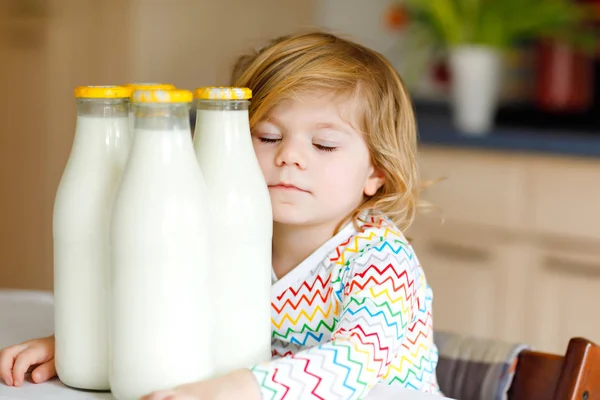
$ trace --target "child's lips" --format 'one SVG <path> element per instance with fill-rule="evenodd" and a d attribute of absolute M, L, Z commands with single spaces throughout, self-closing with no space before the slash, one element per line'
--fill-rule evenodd
<path fill-rule="evenodd" d="M 282 183 L 281 183 L 273 185 L 269 185 L 269 188 L 277 189 L 287 191 L 297 191 L 301 192 L 310 193 L 309 191 L 298 187 L 292 184 Z"/>

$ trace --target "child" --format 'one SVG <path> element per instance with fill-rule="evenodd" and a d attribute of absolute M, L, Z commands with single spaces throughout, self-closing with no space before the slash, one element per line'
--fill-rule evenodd
<path fill-rule="evenodd" d="M 274 219 L 272 309 L 272 360 L 210 380 L 181 386 L 173 390 L 149 394 L 144 400 L 173 399 L 296 399 L 304 398 L 341 399 L 376 398 L 375 392 L 390 393 L 401 399 L 401 390 L 409 389 L 439 394 L 435 372 L 438 355 L 433 340 L 432 315 L 432 294 L 417 258 L 402 233 L 413 221 L 417 205 L 419 182 L 416 159 L 416 125 L 409 96 L 395 70 L 380 54 L 358 45 L 326 33 L 310 33 L 279 38 L 255 54 L 241 58 L 234 69 L 235 86 L 250 87 L 253 92 L 250 119 L 254 148 L 270 192 Z M 9 384 L 22 382 L 25 370 L 32 364 L 51 360 L 53 341 L 44 339 L 5 349 L 0 358 L 0 374 Z M 33 381 L 40 382 L 55 374 L 51 361 L 33 371 Z"/>

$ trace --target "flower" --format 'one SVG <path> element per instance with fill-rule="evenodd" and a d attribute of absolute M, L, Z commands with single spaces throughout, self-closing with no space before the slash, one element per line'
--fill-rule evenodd
<path fill-rule="evenodd" d="M 403 29 L 408 24 L 409 20 L 409 14 L 406 8 L 399 4 L 393 4 L 385 11 L 385 26 L 390 30 L 395 31 L 399 31 Z"/>

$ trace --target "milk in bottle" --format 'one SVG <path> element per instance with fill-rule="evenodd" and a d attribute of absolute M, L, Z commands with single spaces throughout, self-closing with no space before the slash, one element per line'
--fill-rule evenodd
<path fill-rule="evenodd" d="M 216 372 L 220 374 L 238 368 L 247 367 L 271 359 L 270 288 L 271 284 L 272 212 L 268 189 L 254 152 L 250 133 L 248 108 L 251 91 L 246 88 L 206 87 L 195 90 L 196 108 L 196 122 L 193 145 L 210 194 L 213 220 L 212 229 L 215 240 L 213 244 L 213 263 L 211 269 L 212 301 L 217 312 L 214 318 L 214 352 Z"/>
<path fill-rule="evenodd" d="M 109 390 L 108 296 L 109 272 L 109 224 L 113 200 L 126 164 L 130 144 L 129 139 L 128 106 L 130 89 L 123 87 L 109 87 L 79 87 L 74 91 L 77 102 L 77 119 L 73 145 L 55 197 L 53 220 L 55 325 L 55 365 L 60 380 L 70 386 L 84 389 Z"/>
<path fill-rule="evenodd" d="M 206 188 L 194 152 L 190 133 L 189 112 L 192 93 L 184 90 L 137 90 L 132 97 L 135 134 L 127 168 L 115 201 L 112 223 L 112 250 L 111 365 L 110 380 L 112 393 L 119 400 L 136 399 L 153 391 L 212 377 L 212 356 L 209 278 L 209 219 Z"/>
<path fill-rule="evenodd" d="M 131 89 L 132 96 L 135 91 L 140 90 L 171 90 L 175 89 L 175 86 L 171 84 L 160 83 L 144 82 L 138 83 L 129 83 L 124 86 Z M 129 113 L 130 129 L 131 135 L 133 135 L 134 129 L 133 125 L 134 121 L 133 110 L 130 105 Z"/>

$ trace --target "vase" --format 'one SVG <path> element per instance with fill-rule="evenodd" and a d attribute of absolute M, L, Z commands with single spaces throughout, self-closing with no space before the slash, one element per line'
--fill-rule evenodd
<path fill-rule="evenodd" d="M 501 73 L 501 53 L 493 47 L 468 45 L 456 47 L 450 50 L 449 59 L 451 78 L 450 90 L 453 122 L 456 128 L 465 135 L 479 136 L 487 134 L 492 130 L 498 102 Z"/>

